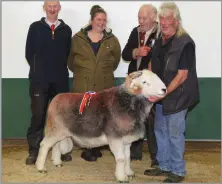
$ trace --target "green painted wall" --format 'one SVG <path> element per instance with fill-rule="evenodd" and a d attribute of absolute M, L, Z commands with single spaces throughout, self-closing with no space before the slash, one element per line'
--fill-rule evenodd
<path fill-rule="evenodd" d="M 186 130 L 186 139 L 221 139 L 221 78 L 200 78 L 199 82 L 201 94 L 201 102 L 197 105 L 195 109 L 191 111 L 188 115 Z M 26 138 L 26 131 L 30 122 L 30 102 L 28 90 L 29 88 L 29 83 L 28 79 L 8 79 L 4 78 L 6 79 L 2 79 L 2 138 Z M 124 80 L 124 78 L 116 78 L 116 85 L 121 84 Z M 71 85 L 71 78 L 70 83 Z"/>

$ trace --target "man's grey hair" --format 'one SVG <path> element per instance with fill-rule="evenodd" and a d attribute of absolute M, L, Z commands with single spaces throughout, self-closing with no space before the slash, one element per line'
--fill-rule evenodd
<path fill-rule="evenodd" d="M 151 17 L 154 22 L 157 22 L 157 14 L 158 16 L 157 8 L 151 4 L 144 4 L 140 7 L 139 12 L 141 9 L 145 9 L 146 11 L 146 8 L 149 12 L 151 9 L 152 13 Z M 157 23 L 157 31 L 156 36 L 157 38 L 160 32 L 160 27 Z"/>
<path fill-rule="evenodd" d="M 173 11 L 173 15 L 176 20 L 179 21 L 180 24 L 182 24 L 182 22 L 179 9 L 177 5 L 173 2 L 165 2 L 163 3 L 162 3 L 159 9 L 159 16 L 166 16 L 169 12 L 170 10 Z"/>
<path fill-rule="evenodd" d="M 60 4 L 60 0 L 44 0 L 44 7 L 47 3 L 48 2 L 54 1 L 58 2 L 59 6 Z"/>
<path fill-rule="evenodd" d="M 167 16 L 169 13 L 169 11 L 173 11 L 173 16 L 179 23 L 177 32 L 177 36 L 179 36 L 185 33 L 187 33 L 187 31 L 183 28 L 182 23 L 182 21 L 179 9 L 177 5 L 173 2 L 166 2 L 162 3 L 159 9 L 158 16 Z"/>
<path fill-rule="evenodd" d="M 155 20 L 157 16 L 157 8 L 151 4 L 143 4 L 140 8 L 139 10 L 146 8 L 144 9 L 148 8 L 146 9 L 151 8 L 152 10 L 152 14 L 153 12 L 152 17 L 153 19 L 155 16 Z"/>

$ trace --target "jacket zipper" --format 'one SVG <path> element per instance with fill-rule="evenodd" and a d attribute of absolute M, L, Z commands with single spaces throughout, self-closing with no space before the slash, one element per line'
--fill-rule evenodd
<path fill-rule="evenodd" d="M 164 70 L 162 76 L 164 79 L 165 77 L 166 74 L 164 73 L 166 72 L 169 61 L 170 57 L 169 57 L 164 68 Z"/>
<path fill-rule="evenodd" d="M 86 89 L 88 92 L 88 87 L 89 77 L 87 75 L 86 80 Z"/>
<path fill-rule="evenodd" d="M 165 77 L 165 73 L 167 69 L 168 64 L 170 59 L 170 57 L 169 57 L 166 63 L 165 70 L 163 71 L 165 71 L 163 75 L 163 79 Z M 165 107 L 164 103 L 164 99 L 162 102 L 163 113 L 164 115 L 165 109 L 164 107 Z"/>
<path fill-rule="evenodd" d="M 166 72 L 168 64 L 169 63 L 170 57 L 169 57 L 166 64 L 165 69 Z"/>
<path fill-rule="evenodd" d="M 33 65 L 34 69 L 34 73 L 35 71 L 35 64 L 36 54 L 34 54 L 34 67 Z"/>

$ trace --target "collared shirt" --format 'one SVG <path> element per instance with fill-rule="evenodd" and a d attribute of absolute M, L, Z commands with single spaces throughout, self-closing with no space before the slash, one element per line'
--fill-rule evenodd
<path fill-rule="evenodd" d="M 55 26 L 55 28 L 59 26 L 61 22 L 57 19 L 54 23 L 53 21 L 53 23 L 48 20 L 47 19 L 46 17 L 45 20 L 45 21 L 49 26 L 51 29 L 51 25 L 54 24 Z"/>
<path fill-rule="evenodd" d="M 155 26 L 153 26 L 153 28 L 152 28 L 148 31 L 146 31 L 144 44 L 144 46 L 152 32 Z"/>
<path fill-rule="evenodd" d="M 145 45 L 149 37 L 153 31 L 153 29 L 154 29 L 156 25 L 155 25 L 148 31 L 146 31 L 144 43 L 143 45 Z M 141 63 L 142 57 L 139 57 L 137 60 L 137 70 L 138 70 Z"/>

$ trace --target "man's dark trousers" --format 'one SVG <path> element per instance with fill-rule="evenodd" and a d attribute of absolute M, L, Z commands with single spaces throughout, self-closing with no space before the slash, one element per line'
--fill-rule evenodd
<path fill-rule="evenodd" d="M 29 91 L 31 102 L 31 111 L 32 115 L 31 119 L 31 123 L 28 129 L 27 133 L 27 137 L 29 148 L 29 155 L 35 156 L 36 157 L 38 153 L 40 146 L 40 142 L 41 142 L 43 138 L 45 122 L 47 110 L 48 105 L 50 102 L 57 94 L 62 93 L 69 92 L 69 83 L 68 79 L 63 81 L 57 82 L 46 83 L 46 82 L 41 83 L 37 82 L 34 82 L 30 80 L 30 84 Z"/>
<path fill-rule="evenodd" d="M 154 120 L 155 112 L 154 107 L 153 107 L 145 123 L 146 133 L 147 140 L 149 153 L 150 153 L 150 157 L 152 161 L 156 160 L 157 148 L 156 137 L 154 131 Z M 143 139 L 133 142 L 130 149 L 131 149 L 131 159 L 137 160 L 141 160 L 142 159 L 142 155 Z"/>

